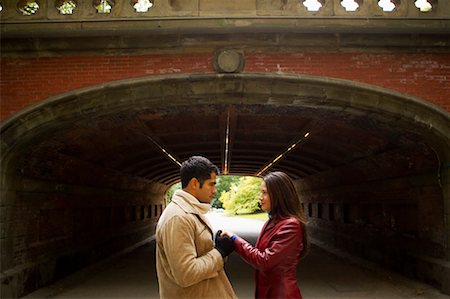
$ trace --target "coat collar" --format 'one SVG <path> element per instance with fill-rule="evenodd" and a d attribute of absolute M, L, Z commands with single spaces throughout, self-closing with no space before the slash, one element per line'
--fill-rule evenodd
<path fill-rule="evenodd" d="M 172 202 L 180 207 L 185 213 L 197 215 L 201 220 L 203 222 L 208 226 L 212 234 L 213 229 L 207 218 L 203 215 L 208 212 L 210 208 L 209 204 L 199 202 L 197 198 L 185 191 L 181 190 L 176 190 L 172 197 Z"/>
<path fill-rule="evenodd" d="M 263 239 L 264 235 L 270 233 L 268 232 L 275 228 L 278 223 L 284 219 L 286 219 L 289 217 L 269 217 L 269 219 L 263 226 L 260 234 L 255 245 L 258 249 L 260 245 L 260 243 Z"/>
<path fill-rule="evenodd" d="M 265 224 L 262 229 L 263 232 L 271 229 L 278 223 L 282 220 L 285 219 L 290 218 L 285 216 L 278 217 L 274 217 L 270 215 L 269 218 L 269 219 Z"/>
<path fill-rule="evenodd" d="M 269 219 L 265 224 L 262 230 L 263 232 L 270 229 L 274 227 L 277 222 L 278 222 L 277 219 L 269 218 Z"/>
<path fill-rule="evenodd" d="M 172 201 L 179 206 L 180 206 L 181 209 L 187 213 L 200 214 L 204 214 L 208 212 L 209 210 L 210 205 L 208 204 L 203 203 L 199 202 L 197 198 L 194 197 L 194 196 L 187 192 L 182 190 L 176 190 L 172 198 Z"/>

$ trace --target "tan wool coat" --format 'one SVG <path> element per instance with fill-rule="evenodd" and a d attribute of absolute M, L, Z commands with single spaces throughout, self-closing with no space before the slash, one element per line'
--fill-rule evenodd
<path fill-rule="evenodd" d="M 190 298 L 237 298 L 223 268 L 225 262 L 218 250 L 214 248 L 213 235 L 213 230 L 208 220 L 203 214 L 208 211 L 210 205 L 201 203 L 192 195 L 182 190 L 177 190 L 172 197 L 172 202 L 167 206 L 158 222 L 156 230 L 156 240 L 157 244 L 156 255 L 156 262 L 160 299 Z"/>

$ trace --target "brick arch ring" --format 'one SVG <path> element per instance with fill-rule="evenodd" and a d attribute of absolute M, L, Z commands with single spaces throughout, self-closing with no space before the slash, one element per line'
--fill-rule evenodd
<path fill-rule="evenodd" d="M 415 97 L 372 85 L 346 80 L 307 75 L 256 74 L 192 74 L 153 76 L 115 81 L 76 90 L 51 97 L 17 113 L 2 123 L 0 129 L 2 137 L 1 149 L 3 157 L 19 142 L 25 137 L 58 124 L 67 123 L 74 120 L 123 111 L 130 109 L 144 109 L 150 107 L 174 107 L 183 105 L 210 104 L 266 104 L 279 106 L 314 107 L 321 109 L 335 109 L 348 113 L 365 113 L 371 116 L 381 115 L 383 119 L 396 119 L 408 126 L 418 127 L 425 134 L 439 141 L 439 149 L 450 148 L 450 113 L 431 103 Z M 450 149 L 440 152 L 441 159 L 450 161 Z"/>

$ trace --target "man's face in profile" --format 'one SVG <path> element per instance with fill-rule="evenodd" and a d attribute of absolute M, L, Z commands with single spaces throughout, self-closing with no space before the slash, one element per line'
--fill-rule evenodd
<path fill-rule="evenodd" d="M 205 203 L 210 203 L 216 193 L 216 174 L 215 172 L 211 172 L 210 178 L 206 180 L 198 191 L 196 197 L 200 202 Z"/>

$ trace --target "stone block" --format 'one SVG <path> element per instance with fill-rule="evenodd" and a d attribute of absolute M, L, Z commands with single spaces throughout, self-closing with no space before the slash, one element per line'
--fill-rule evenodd
<path fill-rule="evenodd" d="M 235 80 L 234 78 L 230 77 L 222 77 L 221 79 L 216 82 L 217 86 L 217 90 L 219 93 L 228 94 L 239 94 L 243 92 L 243 81 L 239 80 Z"/>
<path fill-rule="evenodd" d="M 10 191 L 0 190 L 0 207 L 10 207 L 14 206 L 16 199 L 16 192 L 14 191 Z"/>
<path fill-rule="evenodd" d="M 10 222 L 1 222 L 0 225 L 0 237 L 2 240 L 2 242 L 8 238 L 9 238 L 13 236 L 12 228 L 14 227 L 14 223 L 9 221 Z"/>
<path fill-rule="evenodd" d="M 299 87 L 298 80 L 294 80 L 292 81 L 275 81 L 277 82 L 272 84 L 272 92 L 271 94 L 275 96 L 282 95 L 288 95 L 293 96 L 293 97 L 299 93 L 300 85 Z"/>
<path fill-rule="evenodd" d="M 303 5 L 300 3 L 303 1 L 293 0 L 280 0 L 276 1 L 270 0 L 256 0 L 257 15 L 262 16 L 269 15 L 273 16 L 274 15 L 298 15 L 300 12 Z"/>
<path fill-rule="evenodd" d="M 8 237 L 4 238 L 1 238 L 0 242 L 1 258 L 1 270 L 3 271 L 12 267 L 13 267 L 14 259 L 13 261 L 12 254 L 14 245 L 14 241 L 12 237 Z"/>
<path fill-rule="evenodd" d="M 217 0 L 200 0 L 199 6 L 200 8 L 199 14 L 202 16 L 211 15 L 220 15 L 225 14 L 230 16 L 237 15 L 256 15 L 256 5 L 255 1 L 251 1 L 231 0 L 227 1 Z"/>
<path fill-rule="evenodd" d="M 0 223 L 4 223 L 9 222 L 13 220 L 13 213 L 15 209 L 15 207 L 9 206 L 4 206 L 0 207 Z"/>
<path fill-rule="evenodd" d="M 272 82 L 270 78 L 266 78 L 262 78 L 259 80 L 245 80 L 243 86 L 245 94 L 253 95 L 254 94 L 263 94 L 261 95 L 269 94 L 271 89 Z"/>
<path fill-rule="evenodd" d="M 163 4 L 163 2 L 161 2 L 161 3 L 163 7 L 162 12 L 166 13 L 169 15 L 178 15 L 176 16 L 187 15 L 198 16 L 199 14 L 199 0 L 173 0 L 171 1 L 167 1 L 167 4 Z"/>
<path fill-rule="evenodd" d="M 450 266 L 446 266 L 445 268 L 444 266 L 444 270 L 442 274 L 442 282 L 441 289 L 444 294 L 450 295 Z"/>
<path fill-rule="evenodd" d="M 0 294 L 1 298 L 18 298 L 17 289 L 17 276 L 11 275 L 3 275 L 3 273 L 2 272 L 1 281 L 1 287 L 0 285 L 1 290 Z"/>

